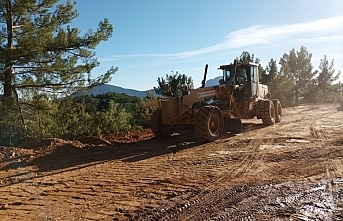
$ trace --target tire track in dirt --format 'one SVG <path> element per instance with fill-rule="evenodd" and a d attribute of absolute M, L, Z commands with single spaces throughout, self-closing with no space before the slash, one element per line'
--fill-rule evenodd
<path fill-rule="evenodd" d="M 231 200 L 233 202 L 238 202 L 252 194 L 252 193 L 247 194 L 247 193 L 238 194 L 239 190 L 235 191 L 234 193 L 224 190 L 237 185 L 236 178 L 241 184 L 243 179 L 249 182 L 254 182 L 244 178 L 245 174 L 250 178 L 254 177 L 259 174 L 254 173 L 255 169 L 261 167 L 263 164 L 263 160 L 264 152 L 260 150 L 261 143 L 274 143 L 273 139 L 258 139 L 256 140 L 242 140 L 234 142 L 229 142 L 229 147 L 224 150 L 219 151 L 211 150 L 216 154 L 210 154 L 211 158 L 223 161 L 220 155 L 228 155 L 236 152 L 240 155 L 237 160 L 238 161 L 233 162 L 229 159 L 225 159 L 231 162 L 228 165 L 216 165 L 217 170 L 222 170 L 221 175 L 216 177 L 201 188 L 201 190 L 183 199 L 184 204 L 179 204 L 173 205 L 169 202 L 169 206 L 155 210 L 152 216 L 151 212 L 144 218 L 141 217 L 141 220 L 192 220 L 197 218 L 202 209 L 204 210 L 208 210 L 209 205 L 216 205 L 218 201 L 225 199 L 225 201 Z M 217 141 L 217 147 L 219 143 L 226 145 L 226 141 Z M 182 212 L 186 211 L 186 215 Z M 179 214 L 182 214 L 180 218 Z"/>
<path fill-rule="evenodd" d="M 307 141 L 305 138 L 309 136 L 309 132 L 293 136 L 295 137 L 284 136 L 280 131 L 289 131 L 284 128 L 293 128 L 294 126 L 293 121 L 272 127 L 278 127 L 279 131 L 272 131 L 271 128 L 261 129 L 258 134 L 258 136 L 252 136 L 257 139 L 249 140 L 248 144 L 241 142 L 238 146 L 245 150 L 239 152 L 242 154 L 232 166 L 226 169 L 232 172 L 231 174 L 227 173 L 223 173 L 216 181 L 211 182 L 199 192 L 183 201 L 184 203 L 160 209 L 155 211 L 155 216 L 151 216 L 147 219 L 141 219 L 144 220 L 148 220 L 153 219 L 160 220 L 201 220 L 198 215 L 204 212 L 209 211 L 212 206 L 217 207 L 218 202 L 227 200 L 229 193 L 225 193 L 224 188 L 231 188 L 226 184 L 231 181 L 231 185 L 234 185 L 234 180 L 236 176 L 240 181 L 244 180 L 244 175 L 247 175 L 254 166 L 264 169 L 264 165 L 263 161 L 266 154 L 273 152 L 271 148 L 266 151 L 259 151 L 259 147 L 269 145 L 273 148 L 281 149 L 286 149 L 285 152 L 291 153 L 295 151 L 298 155 L 293 161 L 295 162 L 302 157 L 308 158 L 324 156 L 338 150 L 332 146 L 324 146 L 324 150 L 313 148 L 319 142 L 314 141 L 315 144 L 311 143 L 307 145 Z M 306 118 L 300 114 L 296 115 L 299 117 L 294 121 L 301 123 L 297 124 L 301 131 L 309 125 L 301 125 L 302 120 L 305 121 L 311 120 L 310 110 L 306 110 L 310 113 L 305 114 Z M 304 144 L 308 146 L 310 146 L 304 149 L 299 149 L 297 142 L 306 141 Z M 236 190 L 234 198 L 237 202 L 242 200 Z M 238 142 L 239 144 L 239 139 L 233 138 L 230 143 Z M 233 152 L 231 148 L 228 148 L 227 156 L 228 155 Z M 256 217 L 251 219 L 247 216 L 245 216 L 245 220 L 255 220 Z M 328 135 L 326 140 L 322 143 L 330 142 Z M 243 194 L 245 198 L 250 197 L 249 194 Z M 234 217 L 239 217 L 237 216 L 230 216 L 230 221 Z M 220 143 L 225 145 L 225 141 L 221 141 Z M 225 154 L 226 149 L 220 151 Z M 211 193 L 211 189 L 218 189 Z M 249 137 L 248 133 L 243 137 Z M 264 137 L 264 139 L 258 139 L 258 137 Z M 265 169 L 272 169 L 267 166 Z M 218 190 L 219 186 L 223 191 Z M 257 163 L 258 161 L 262 161 L 262 163 Z M 282 136 L 274 136 L 277 134 Z M 251 178 L 249 182 L 253 182 Z M 293 143 L 295 139 L 295 146 Z"/>
<path fill-rule="evenodd" d="M 330 122 L 335 122 L 335 120 L 339 122 L 339 118 L 338 120 L 337 117 L 333 117 L 336 111 L 334 110 L 323 115 L 319 118 L 314 118 L 314 120 L 309 127 L 311 132 L 312 140 L 314 139 L 319 143 L 321 148 L 317 148 L 317 152 L 325 151 L 334 147 L 333 141 L 330 138 L 330 136 L 325 128 L 330 128 L 331 131 L 333 127 Z M 333 159 L 331 164 L 327 165 L 325 169 L 326 169 L 326 174 L 327 178 L 336 177 L 338 177 L 343 178 L 343 167 L 342 165 L 343 159 Z M 343 122 L 341 122 L 341 124 L 334 125 L 335 130 L 336 130 L 340 128 L 342 129 L 339 131 L 343 131 Z M 333 153 L 329 151 L 328 155 Z M 328 121 L 330 125 L 326 125 Z"/>
<path fill-rule="evenodd" d="M 318 181 L 327 170 L 330 177 L 339 177 L 342 165 L 342 142 L 333 140 L 341 128 L 339 122 L 334 125 L 327 125 L 331 120 L 332 109 L 308 106 L 293 109 L 286 109 L 283 122 L 270 127 L 262 127 L 260 121 L 252 121 L 254 125 L 247 127 L 245 133 L 234 135 L 227 133 L 219 140 L 209 143 L 199 143 L 192 130 L 181 136 L 177 134 L 167 139 L 153 139 L 125 145 L 101 147 L 86 152 L 82 151 L 69 156 L 42 158 L 42 165 L 49 164 L 42 168 L 32 165 L 24 168 L 10 169 L 6 177 L 13 175 L 13 184 L 1 187 L 0 206 L 0 216 L 2 220 L 12 220 L 18 217 L 39 220 L 83 220 L 87 219 L 100 220 L 152 220 L 169 219 L 172 214 L 174 220 L 182 218 L 197 219 L 192 214 L 204 214 L 204 221 L 207 215 L 213 214 L 214 220 L 226 220 L 236 216 L 242 219 L 253 219 L 259 210 L 268 211 L 268 195 L 263 192 L 277 192 L 274 183 L 307 181 L 311 179 Z M 308 122 L 312 122 L 318 109 L 323 116 L 327 115 L 327 122 L 323 118 L 322 128 L 325 135 L 319 133 L 320 139 L 312 137 Z M 276 197 L 270 201 L 276 205 L 269 205 L 271 212 L 260 214 L 260 218 L 267 219 L 278 213 L 282 215 L 295 210 L 292 206 L 286 207 L 290 210 L 283 211 L 281 204 L 277 204 Z M 292 193 L 292 186 L 279 186 L 286 196 L 296 197 L 295 192 L 307 189 L 299 188 Z M 248 202 L 253 206 L 255 201 L 264 202 L 266 207 L 249 207 L 243 202 Z M 257 198 L 256 193 L 260 194 L 261 198 Z M 304 140 L 310 142 L 300 143 Z M 315 129 L 317 124 L 313 124 Z"/>
<path fill-rule="evenodd" d="M 199 218 L 199 213 L 204 211 L 213 213 L 215 212 L 210 209 L 218 207 L 221 201 L 225 200 L 227 202 L 238 202 L 250 195 L 239 189 L 245 187 L 239 187 L 234 193 L 226 191 L 222 191 L 221 189 L 227 187 L 228 183 L 234 181 L 237 177 L 241 177 L 253 167 L 256 162 L 259 162 L 263 155 L 258 151 L 259 145 L 262 141 L 260 140 L 256 141 L 252 140 L 243 148 L 247 150 L 240 160 L 239 160 L 230 167 L 224 166 L 217 166 L 217 170 L 229 171 L 223 173 L 223 174 L 205 185 L 201 190 L 186 198 L 184 205 L 177 205 L 170 210 L 166 209 L 161 209 L 162 213 L 153 214 L 156 216 L 154 217 L 149 217 L 148 220 L 193 220 Z M 162 212 L 166 212 L 169 214 L 164 216 Z M 216 207 L 209 207 L 209 205 L 216 205 Z M 182 211 L 188 210 L 185 214 Z M 215 158 L 216 154 L 211 156 Z"/>

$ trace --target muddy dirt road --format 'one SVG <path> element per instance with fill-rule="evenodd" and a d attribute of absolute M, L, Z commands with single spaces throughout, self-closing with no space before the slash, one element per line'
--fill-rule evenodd
<path fill-rule="evenodd" d="M 87 138 L 76 141 L 68 141 L 53 139 L 26 145 L 22 148 L 0 147 L 0 220 L 343 220 L 343 111 L 336 110 L 339 105 L 308 105 L 295 108 L 285 108 L 282 123 L 265 128 L 260 120 L 244 121 L 244 133 L 238 134 L 225 133 L 218 141 L 207 143 L 199 142 L 192 130 L 183 129 L 168 139 L 155 139 L 149 130 L 138 131 L 109 135 L 98 138 Z"/>

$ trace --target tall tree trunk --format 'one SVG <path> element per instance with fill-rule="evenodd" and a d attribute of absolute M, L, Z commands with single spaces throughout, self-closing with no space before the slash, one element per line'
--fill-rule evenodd
<path fill-rule="evenodd" d="M 299 90 L 300 89 L 296 88 L 295 93 L 295 105 L 296 107 L 299 106 Z"/>
<path fill-rule="evenodd" d="M 12 63 L 11 56 L 6 58 L 4 76 L 5 74 L 4 81 L 4 97 L 7 98 L 12 96 L 12 80 L 13 76 Z M 7 34 L 7 43 L 8 41 L 7 49 L 10 50 L 12 49 L 13 41 L 13 27 L 12 8 L 12 1 L 8 0 L 6 2 L 6 14 Z"/>
<path fill-rule="evenodd" d="M 4 83 L 4 98 L 7 98 L 12 97 L 13 93 L 12 92 L 12 68 L 13 67 L 9 66 L 7 67 L 6 68 L 6 69 L 4 73 L 5 74 Z"/>

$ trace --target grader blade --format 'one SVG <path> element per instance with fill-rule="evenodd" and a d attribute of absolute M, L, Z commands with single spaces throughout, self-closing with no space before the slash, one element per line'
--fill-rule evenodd
<path fill-rule="evenodd" d="M 224 130 L 228 132 L 237 133 L 241 133 L 242 131 L 242 123 L 241 119 L 237 118 L 231 118 L 233 119 L 227 118 L 225 118 L 224 121 L 225 125 Z"/>

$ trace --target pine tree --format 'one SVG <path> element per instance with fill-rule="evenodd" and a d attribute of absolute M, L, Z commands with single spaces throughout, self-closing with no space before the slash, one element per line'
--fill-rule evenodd
<path fill-rule="evenodd" d="M 277 64 L 275 59 L 274 61 L 273 57 L 268 64 L 268 67 L 266 68 L 268 73 L 269 82 L 273 82 L 275 79 L 278 73 L 278 69 Z"/>
<path fill-rule="evenodd" d="M 272 59 L 271 59 L 266 68 L 266 72 L 268 73 L 268 85 L 271 93 L 273 94 L 277 89 L 277 85 L 275 83 L 276 78 L 278 73 L 278 69 L 277 67 L 276 60 Z"/>
<path fill-rule="evenodd" d="M 182 94 L 183 87 L 187 87 L 189 89 L 193 89 L 193 81 L 191 77 L 188 77 L 184 74 L 179 74 L 177 71 L 174 75 L 173 71 L 171 75 L 166 74 L 166 78 L 165 79 L 162 77 L 158 77 L 158 87 L 156 88 L 157 87 L 154 88 L 156 93 L 162 95 L 166 97 L 173 97 L 178 96 Z"/>
<path fill-rule="evenodd" d="M 293 76 L 291 76 L 287 70 L 288 69 L 283 69 L 276 73 L 276 74 L 275 78 L 271 81 L 270 88 L 271 93 L 273 98 L 275 98 L 279 99 L 284 107 L 294 106 L 294 90 L 293 92 L 294 85 L 294 81 Z M 271 70 L 269 73 L 271 74 Z"/>
<path fill-rule="evenodd" d="M 293 77 L 294 81 L 294 87 L 293 89 L 294 93 L 295 105 L 298 105 L 301 98 L 303 98 L 307 91 L 309 84 L 313 78 L 314 74 L 312 71 L 313 67 L 311 63 L 312 54 L 307 51 L 306 47 L 301 46 L 300 51 L 295 52 L 295 49 L 292 49 L 289 54 L 284 54 L 279 63 L 281 66 L 281 71 L 287 75 L 288 74 Z"/>
<path fill-rule="evenodd" d="M 254 56 L 253 52 L 251 55 L 248 51 L 243 51 L 242 54 L 241 54 L 239 59 L 236 60 L 239 60 L 241 62 L 254 62 Z"/>
<path fill-rule="evenodd" d="M 335 74 L 334 63 L 334 59 L 333 58 L 330 64 L 325 54 L 323 60 L 322 58 L 319 67 L 318 75 L 316 79 L 317 80 L 318 88 L 318 92 L 320 92 L 324 99 L 322 100 L 326 101 L 328 97 L 328 93 L 327 93 L 333 82 L 337 80 L 339 78 L 340 72 L 336 75 Z"/>
<path fill-rule="evenodd" d="M 25 90 L 38 90 L 42 93 L 70 93 L 81 87 L 99 84 L 109 81 L 111 74 L 115 73 L 116 68 L 112 68 L 106 73 L 95 79 L 91 79 L 90 71 L 99 64 L 93 51 L 100 42 L 108 39 L 112 34 L 112 26 L 106 18 L 100 22 L 96 31 L 89 30 L 84 36 L 80 36 L 81 31 L 77 28 L 70 27 L 71 21 L 78 16 L 77 11 L 73 9 L 76 3 L 69 0 L 63 5 L 57 0 L 0 0 L 0 20 L 2 28 L 0 30 L 0 80 L 3 84 L 4 97 L 6 98 L 18 95 L 18 91 Z"/>

